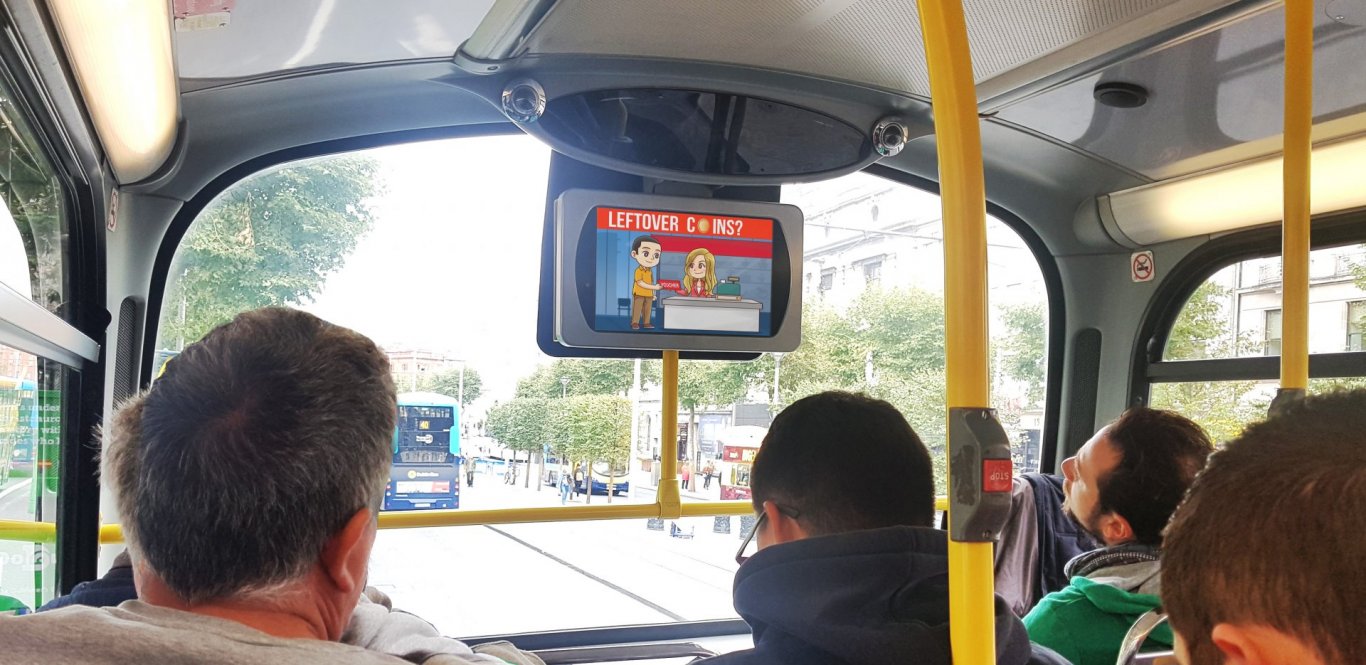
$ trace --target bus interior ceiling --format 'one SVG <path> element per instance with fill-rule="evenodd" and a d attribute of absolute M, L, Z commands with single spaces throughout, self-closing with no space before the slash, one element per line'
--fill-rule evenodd
<path fill-rule="evenodd" d="M 38 0 L 5 3 L 25 60 L 38 79 L 65 144 L 97 193 L 83 225 L 102 227 L 108 191 L 118 189 L 117 232 L 105 234 L 102 286 L 115 331 L 125 297 L 137 301 L 134 346 L 105 353 L 106 414 L 114 404 L 115 358 L 128 358 L 148 381 L 163 287 L 176 244 L 198 212 L 229 185 L 258 170 L 293 159 L 402 142 L 520 132 L 491 101 L 514 78 L 533 78 L 552 91 L 686 85 L 867 117 L 898 115 L 915 131 L 904 150 L 869 171 L 932 189 L 938 176 L 925 63 L 914 3 L 893 0 L 811 3 L 664 2 L 659 0 L 538 1 L 466 3 L 418 2 L 427 18 L 405 21 L 388 3 L 341 3 L 327 16 L 316 4 L 237 0 L 227 27 L 173 32 L 177 62 L 179 115 L 175 144 L 167 163 L 138 182 L 116 183 L 88 122 L 81 91 L 51 38 L 50 16 Z M 1279 153 L 1282 9 L 1266 0 L 1158 0 L 1040 5 L 1003 0 L 966 0 L 966 10 L 979 96 L 987 200 L 995 214 L 1037 239 L 1043 272 L 1057 276 L 1050 304 L 1055 313 L 1049 385 L 1058 387 L 1047 406 L 1058 423 L 1053 460 L 1058 462 L 1131 402 L 1135 354 L 1147 354 L 1147 339 L 1140 339 L 1151 301 L 1188 255 L 1238 227 L 1189 234 L 1176 227 L 1135 242 L 1105 196 Z M 1335 125 L 1325 141 L 1360 132 L 1365 107 L 1366 28 L 1320 13 L 1316 57 L 1316 122 Z M 1136 250 L 1151 250 L 1156 271 L 1152 281 L 1134 282 L 1130 261 Z M 1094 102 L 1098 84 L 1117 84 L 1131 97 L 1116 107 Z M 1090 329 L 1099 332 L 1099 346 L 1079 356 L 1074 340 Z M 437 36 L 426 43 L 411 38 L 425 28 Z M 114 336 L 91 328 L 90 335 L 114 344 Z"/>
<path fill-rule="evenodd" d="M 1128 405 L 1130 357 L 1143 343 L 1134 339 L 1147 301 L 1185 254 L 1208 239 L 1208 233 L 1154 244 L 1156 280 L 1132 284 L 1127 266 L 1134 243 L 1103 223 L 1097 197 L 1180 175 L 1275 151 L 1264 143 L 1279 133 L 1277 105 L 1261 103 L 1254 121 L 1235 102 L 1260 96 L 1273 102 L 1279 94 L 1281 12 L 1268 2 L 1129 2 L 1130 13 L 1089 4 L 1080 16 L 1061 16 L 1000 2 L 966 3 L 983 116 L 982 130 L 988 201 L 1018 219 L 1041 239 L 1062 280 L 1055 306 L 1065 306 L 1065 340 L 1090 327 L 1102 333 L 1096 395 L 1072 383 L 1072 353 L 1051 380 L 1064 384 L 1060 412 L 1079 401 L 1094 403 L 1095 420 L 1060 434 L 1065 450 L 1079 446 L 1093 428 Z M 517 131 L 485 97 L 493 74 L 477 70 L 478 60 L 437 56 L 367 63 L 358 52 L 356 64 L 270 70 L 269 61 L 282 47 L 219 74 L 210 61 L 265 47 L 249 28 L 298 11 L 242 1 L 229 34 L 177 32 L 182 128 L 173 162 L 152 178 L 123 188 L 125 218 L 137 232 L 110 239 L 109 302 L 145 295 L 154 253 L 166 264 L 179 234 L 166 232 L 177 218 L 183 227 L 214 193 L 253 170 L 300 156 L 424 138 Z M 903 173 L 933 183 L 937 168 L 915 12 L 906 2 L 849 2 L 847 24 L 815 10 L 802 15 L 783 2 L 757 7 L 751 16 L 734 16 L 717 3 L 684 11 L 711 44 L 743 44 L 743 48 L 704 49 L 663 28 L 678 11 L 665 3 L 542 3 L 543 21 L 505 29 L 529 31 L 517 55 L 503 61 L 502 70 L 577 87 L 640 87 L 664 85 L 671 79 L 702 81 L 706 87 L 818 106 L 851 89 L 922 130 L 899 156 L 882 160 L 878 173 Z M 1366 100 L 1350 64 L 1366 54 L 1361 28 L 1321 18 L 1319 78 L 1343 85 L 1320 85 L 1329 118 L 1358 113 Z M 1120 109 L 1091 101 L 1098 82 L 1125 82 L 1146 90 L 1147 105 Z M 780 39 L 762 44 L 746 38 L 760 17 L 781 21 Z M 453 41 L 476 30 L 474 23 L 444 26 Z M 897 26 L 881 35 L 861 32 L 868 25 Z M 321 35 L 342 42 L 345 27 Z M 329 41 L 318 52 L 346 53 Z M 594 21 L 616 13 L 630 21 Z M 635 25 L 629 36 L 610 26 Z M 1231 124 L 1241 133 L 1235 139 L 1222 128 Z M 324 28 L 349 24 L 335 17 Z M 193 79 L 201 69 L 218 75 Z"/>

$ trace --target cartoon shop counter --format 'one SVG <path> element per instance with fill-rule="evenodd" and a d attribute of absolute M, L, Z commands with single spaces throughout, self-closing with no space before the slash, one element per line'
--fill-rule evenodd
<path fill-rule="evenodd" d="M 662 299 L 664 328 L 729 332 L 741 332 L 756 333 L 760 331 L 760 315 L 763 305 L 758 301 L 742 297 L 738 277 L 729 277 L 727 281 L 716 285 L 714 294 L 704 296 L 682 295 L 672 295 Z"/>

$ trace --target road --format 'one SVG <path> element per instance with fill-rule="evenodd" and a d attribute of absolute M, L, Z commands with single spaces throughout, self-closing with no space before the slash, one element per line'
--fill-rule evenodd
<path fill-rule="evenodd" d="M 426 618 L 447 634 L 459 636 L 736 617 L 731 602 L 731 586 L 737 565 L 733 557 L 739 545 L 738 518 L 732 520 L 732 534 L 713 533 L 713 518 L 688 518 L 675 521 L 694 538 L 674 538 L 666 531 L 650 531 L 645 520 L 624 520 L 481 526 L 381 531 L 371 561 L 370 583 L 390 594 L 395 606 Z M 463 509 L 559 505 L 558 491 L 504 486 L 497 479 L 480 477 L 473 488 L 462 488 Z M 638 496 L 613 501 L 652 502 L 653 491 L 634 491 Z M 594 496 L 593 504 L 605 503 L 605 497 Z"/>
<path fill-rule="evenodd" d="M 390 595 L 395 607 L 423 616 L 448 635 L 464 636 L 736 617 L 731 602 L 731 587 L 735 570 L 734 553 L 740 542 L 738 518 L 730 520 L 732 533 L 713 533 L 713 518 L 684 518 L 675 522 L 693 538 L 672 538 L 667 531 L 648 530 L 646 519 L 389 530 L 379 533 L 371 560 L 370 583 Z M 462 508 L 477 509 L 559 505 L 559 493 L 553 488 L 509 486 L 490 475 L 480 475 L 473 488 L 462 487 Z M 0 592 L 33 603 L 32 544 L 0 542 Z M 27 485 L 12 484 L 0 493 L 0 519 L 29 519 Z M 633 488 L 634 497 L 614 497 L 614 502 L 653 502 L 653 489 Z M 592 504 L 604 504 L 607 497 L 594 496 Z M 695 495 L 684 500 L 704 500 L 706 495 Z M 571 503 L 582 506 L 583 496 Z"/>

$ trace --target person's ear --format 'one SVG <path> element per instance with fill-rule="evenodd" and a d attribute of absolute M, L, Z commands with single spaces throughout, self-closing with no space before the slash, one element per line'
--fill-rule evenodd
<path fill-rule="evenodd" d="M 375 516 L 367 507 L 356 511 L 341 529 L 330 538 L 324 546 L 320 559 L 322 571 L 338 591 L 347 594 L 358 593 L 364 589 L 367 576 L 370 553 L 374 542 L 376 527 Z"/>
<path fill-rule="evenodd" d="M 763 507 L 768 524 L 770 544 L 780 544 L 807 538 L 809 535 L 797 520 L 783 513 L 779 508 L 777 504 L 771 501 L 765 501 Z"/>
<path fill-rule="evenodd" d="M 1135 532 L 1128 520 L 1117 513 L 1112 512 L 1102 514 L 1098 520 L 1099 534 L 1106 544 L 1120 544 L 1136 540 Z"/>
<path fill-rule="evenodd" d="M 1304 665 L 1321 664 L 1325 662 L 1316 650 L 1308 647 L 1297 639 L 1270 626 L 1222 623 L 1216 625 L 1211 632 L 1211 641 L 1224 656 L 1226 665 Z"/>

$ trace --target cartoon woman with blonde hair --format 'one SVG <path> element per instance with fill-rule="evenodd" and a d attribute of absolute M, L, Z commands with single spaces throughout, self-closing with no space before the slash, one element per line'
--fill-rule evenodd
<path fill-rule="evenodd" d="M 682 282 L 684 287 L 683 295 L 697 297 L 712 297 L 717 283 L 715 272 L 715 256 L 705 248 L 698 248 L 693 250 L 687 255 L 685 263 L 685 275 Z"/>

